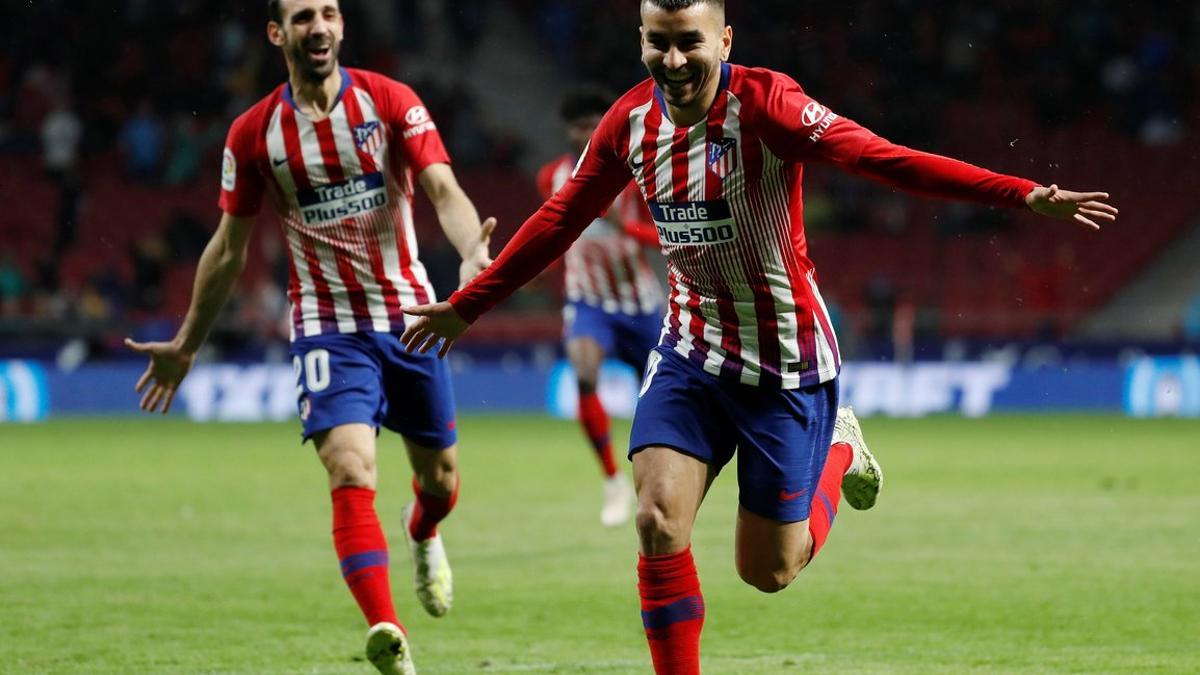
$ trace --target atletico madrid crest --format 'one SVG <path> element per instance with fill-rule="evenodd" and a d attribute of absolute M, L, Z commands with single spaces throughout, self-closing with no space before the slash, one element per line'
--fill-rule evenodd
<path fill-rule="evenodd" d="M 736 150 L 737 140 L 730 138 L 724 138 L 708 143 L 708 149 L 707 160 L 709 168 L 719 178 L 724 179 L 737 169 L 737 154 Z"/>
<path fill-rule="evenodd" d="M 369 121 L 358 125 L 353 128 L 353 132 L 357 148 L 363 153 L 374 156 L 382 145 L 384 138 L 382 124 L 378 121 Z"/>

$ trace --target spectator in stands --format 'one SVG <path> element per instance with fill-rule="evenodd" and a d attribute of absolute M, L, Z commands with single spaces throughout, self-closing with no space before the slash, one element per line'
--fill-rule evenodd
<path fill-rule="evenodd" d="M 157 310 L 162 304 L 167 267 L 171 262 L 168 255 L 168 246 L 164 237 L 157 234 L 137 239 L 133 244 L 130 252 L 133 267 L 132 304 L 134 308 L 149 311 Z"/>
<path fill-rule="evenodd" d="M 1200 292 L 1193 296 L 1188 305 L 1185 309 L 1183 319 L 1183 332 L 1185 341 L 1192 345 L 1200 345 Z"/>
<path fill-rule="evenodd" d="M 152 103 L 147 99 L 142 99 L 137 106 L 137 112 L 125 123 L 120 132 L 119 142 L 125 158 L 125 167 L 127 176 L 140 182 L 153 184 L 157 182 L 164 155 L 166 135 L 163 124 L 155 112 Z"/>
<path fill-rule="evenodd" d="M 68 97 L 63 96 L 43 120 L 41 127 L 43 166 L 47 173 L 55 182 L 62 183 L 78 172 L 80 149 L 83 138 L 83 126 Z"/>
<path fill-rule="evenodd" d="M 0 262 L 0 316 L 14 316 L 21 311 L 21 302 L 29 294 L 30 284 L 23 271 L 15 263 L 11 254 L 5 253 Z"/>

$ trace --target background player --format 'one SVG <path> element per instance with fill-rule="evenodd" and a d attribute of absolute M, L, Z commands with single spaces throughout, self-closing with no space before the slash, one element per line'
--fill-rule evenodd
<path fill-rule="evenodd" d="M 198 266 L 191 305 L 175 338 L 169 343 L 126 343 L 151 358 L 149 367 L 137 384 L 143 411 L 166 411 L 245 264 L 248 240 L 265 194 L 280 217 L 290 252 L 289 296 L 303 438 L 312 439 L 329 476 L 333 510 L 333 538 L 343 575 L 369 625 L 366 657 L 383 673 L 414 672 L 406 635 L 397 618 L 390 593 L 387 544 L 374 509 L 377 431 L 381 425 L 402 435 L 414 473 L 415 503 L 405 507 L 405 530 L 412 550 L 418 599 L 433 616 L 443 616 L 452 603 L 451 573 L 436 526 L 455 505 L 458 486 L 454 405 L 445 363 L 404 353 L 396 334 L 404 325 L 403 307 L 432 301 L 433 290 L 418 256 L 411 209 L 415 177 L 432 201 L 445 234 L 462 256 L 460 274 L 463 284 L 490 263 L 487 243 L 496 223 L 491 218 L 481 226 L 475 209 L 457 184 L 445 148 L 425 107 L 409 87 L 372 72 L 340 68 L 337 59 L 345 28 L 337 0 L 271 0 L 267 36 L 284 54 L 290 78 L 232 123 L 225 150 L 219 203 L 224 215 Z"/>
<path fill-rule="evenodd" d="M 408 310 L 423 317 L 410 325 L 402 339 L 410 349 L 446 351 L 467 325 L 557 258 L 634 176 L 645 195 L 668 253 L 670 295 L 666 329 L 646 371 L 630 442 L 638 495 L 639 581 L 643 622 L 657 673 L 697 673 L 704 604 L 690 549 L 691 526 L 709 483 L 737 448 L 740 497 L 734 559 L 741 578 L 762 591 L 775 592 L 787 586 L 823 545 L 837 509 L 839 486 L 852 506 L 868 506 L 880 484 L 878 467 L 861 444 L 828 448 L 835 424 L 840 358 L 806 247 L 802 220 L 801 181 L 804 161 L 825 161 L 914 193 L 1017 207 L 1091 226 L 1116 217 L 1104 193 L 1068 192 L 889 143 L 810 98 L 792 79 L 774 72 L 728 65 L 734 31 L 725 24 L 722 0 L 644 0 L 641 6 L 641 56 L 651 76 L 619 99 L 599 125 L 574 177 L 521 228 L 493 266 L 446 302 Z"/>
<path fill-rule="evenodd" d="M 602 216 L 593 221 L 565 255 L 565 280 L 564 335 L 567 356 L 576 375 L 579 396 L 578 418 L 605 474 L 604 502 L 599 519 L 606 526 L 618 526 L 630 518 L 634 493 L 626 476 L 619 470 L 613 456 L 608 415 L 597 393 L 598 374 L 605 357 L 611 354 L 641 371 L 648 352 L 656 344 L 662 325 L 662 289 L 644 247 L 660 245 L 641 194 L 631 182 Z M 595 128 L 616 97 L 596 86 L 587 84 L 566 94 L 559 110 L 573 151 L 548 162 L 539 172 L 537 180 L 540 193 L 546 200 L 569 180 Z"/>

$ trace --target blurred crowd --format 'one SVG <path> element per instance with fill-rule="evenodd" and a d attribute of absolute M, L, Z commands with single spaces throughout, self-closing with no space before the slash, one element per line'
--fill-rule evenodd
<path fill-rule="evenodd" d="M 194 263 L 209 231 L 212 212 L 171 209 L 155 233 L 118 252 L 128 273 L 91 276 L 81 293 L 62 294 L 61 271 L 79 237 L 76 221 L 88 193 L 86 163 L 119 173 L 130 183 L 162 189 L 199 185 L 209 205 L 216 187 L 212 175 L 229 121 L 286 76 L 280 56 L 262 37 L 266 3 L 235 0 L 119 0 L 103 4 L 42 0 L 14 7 L 0 32 L 0 172 L 37 169 L 53 191 L 55 233 L 35 265 L 14 248 L 0 249 L 0 316 L 109 319 L 134 311 L 151 318 L 164 311 L 161 283 L 181 261 Z M 729 22 L 735 26 L 734 61 L 786 71 L 831 108 L 905 144 L 933 148 L 946 122 L 941 113 L 960 101 L 1005 103 L 1014 88 L 1034 93 L 1030 101 L 1036 123 L 1049 130 L 1099 118 L 1113 131 L 1149 147 L 1182 143 L 1200 118 L 1200 5 L 1101 1 L 1013 0 L 995 3 L 850 0 L 833 4 L 763 0 L 728 3 Z M 517 131 L 497 130 L 459 69 L 409 69 L 431 50 L 470 63 L 471 53 L 491 28 L 490 17 L 500 0 L 343 0 L 349 30 L 341 61 L 405 78 L 430 108 L 458 166 L 509 173 L 524 149 Z M 546 59 L 560 66 L 563 82 L 600 81 L 620 92 L 646 76 L 636 48 L 637 1 L 507 0 Z M 832 172 L 814 177 L 821 189 L 806 193 L 806 219 L 812 231 L 903 233 L 911 219 L 912 201 Z M 948 204 L 936 214 L 937 227 L 947 235 L 1004 228 L 1008 214 Z M 913 300 L 882 274 L 867 284 L 862 301 L 881 316 L 904 316 Z M 245 297 L 279 296 L 286 265 L 272 265 Z M 251 325 L 267 325 L 281 298 L 263 303 Z M 436 14 L 446 31 L 431 31 L 427 21 Z M 1050 265 L 1070 265 L 1070 250 Z M 1041 277 L 1030 285 L 1045 289 L 1051 282 Z M 447 257 L 446 250 L 432 250 L 435 260 Z M 881 318 L 875 332 L 891 330 Z"/>

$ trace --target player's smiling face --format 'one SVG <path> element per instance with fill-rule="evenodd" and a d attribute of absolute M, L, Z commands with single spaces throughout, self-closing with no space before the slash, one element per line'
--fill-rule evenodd
<path fill-rule="evenodd" d="M 282 49 L 289 63 L 303 79 L 312 82 L 321 82 L 335 70 L 344 32 L 344 21 L 337 2 L 328 0 L 285 0 L 281 3 L 282 23 L 271 22 L 267 28 L 271 42 Z"/>
<path fill-rule="evenodd" d="M 732 29 L 724 24 L 724 10 L 716 4 L 701 2 L 673 12 L 646 0 L 641 7 L 641 34 L 642 60 L 663 94 L 676 124 L 693 124 L 707 112 L 715 97 L 720 78 L 720 63 L 729 57 L 732 41 Z"/>

